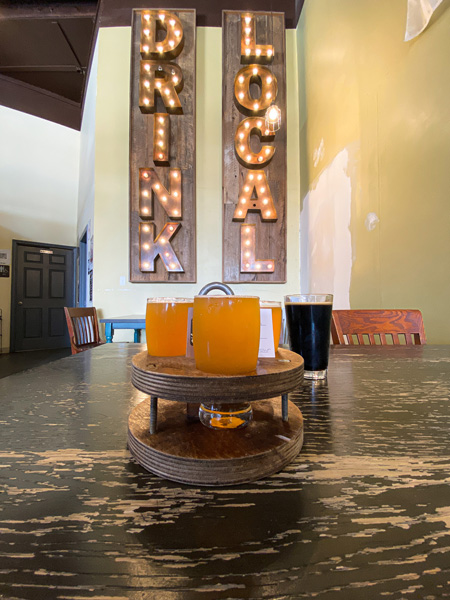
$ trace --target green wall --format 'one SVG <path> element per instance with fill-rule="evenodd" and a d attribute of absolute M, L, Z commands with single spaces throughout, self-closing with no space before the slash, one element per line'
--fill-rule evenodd
<path fill-rule="evenodd" d="M 428 343 L 450 343 L 450 319 L 446 316 L 450 291 L 450 164 L 450 70 L 448 64 L 450 53 L 450 7 L 447 2 L 439 9 L 424 32 L 412 41 L 405 43 L 406 2 L 362 0 L 306 0 L 297 31 L 300 124 L 301 188 L 302 285 L 315 289 L 318 282 L 335 288 L 337 308 L 418 308 L 423 312 Z"/>

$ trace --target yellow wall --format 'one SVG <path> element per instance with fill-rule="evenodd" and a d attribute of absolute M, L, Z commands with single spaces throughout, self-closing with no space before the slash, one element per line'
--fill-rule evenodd
<path fill-rule="evenodd" d="M 129 284 L 128 279 L 128 234 L 129 96 L 131 28 L 107 28 L 99 31 L 95 155 L 94 268 L 94 302 L 103 316 L 144 314 L 147 296 L 194 296 L 208 281 L 221 281 L 222 265 L 222 144 L 221 138 L 222 104 L 222 33 L 220 28 L 197 28 L 196 144 L 197 160 L 196 178 L 197 222 L 197 284 Z M 299 291 L 299 212 L 300 208 L 297 79 L 295 31 L 287 31 L 288 161 L 288 282 L 283 285 L 233 285 L 237 294 L 250 293 L 268 299 L 282 299 L 284 294 Z M 119 331 L 116 339 L 132 339 L 131 332 Z"/>
<path fill-rule="evenodd" d="M 44 243 L 76 246 L 78 174 L 80 139 L 79 132 L 36 117 L 0 106 L 0 249 L 12 250 L 12 239 L 26 240 Z M 3 351 L 9 351 L 11 282 L 12 276 L 8 278 L 0 278 L 0 307 L 3 312 L 3 325 L 2 345 Z"/>
<path fill-rule="evenodd" d="M 302 287 L 334 289 L 336 296 L 335 308 L 420 308 L 423 313 L 428 342 L 450 343 L 450 320 L 446 317 L 450 292 L 450 166 L 450 70 L 447 63 L 450 52 L 450 6 L 446 2 L 422 34 L 405 44 L 406 2 L 362 0 L 306 0 L 297 31 L 299 82 L 302 224 Z"/>

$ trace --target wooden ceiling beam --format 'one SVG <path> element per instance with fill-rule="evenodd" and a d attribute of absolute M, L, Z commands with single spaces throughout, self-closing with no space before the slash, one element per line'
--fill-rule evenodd
<path fill-rule="evenodd" d="M 0 3 L 0 20 L 17 19 L 55 19 L 96 17 L 98 2 L 92 1 L 80 3 L 72 2 L 67 3 L 59 2 L 48 2 L 42 0 L 37 4 L 15 0 L 14 2 L 6 2 L 3 0 Z"/>

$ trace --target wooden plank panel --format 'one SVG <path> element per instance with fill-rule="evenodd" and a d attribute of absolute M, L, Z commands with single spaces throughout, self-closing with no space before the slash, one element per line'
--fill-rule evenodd
<path fill-rule="evenodd" d="M 150 11 L 133 10 L 132 25 L 131 82 L 130 107 L 130 282 L 196 282 L 196 253 L 195 166 L 195 49 L 196 43 L 195 26 L 196 10 L 175 10 L 170 12 L 180 19 L 183 29 L 184 45 L 180 55 L 162 61 L 148 56 L 149 61 L 164 65 L 168 63 L 178 65 L 182 72 L 183 86 L 178 94 L 182 107 L 182 114 L 170 113 L 170 148 L 169 161 L 164 163 L 155 163 L 153 155 L 153 136 L 154 114 L 140 111 L 139 102 L 140 87 L 139 83 L 142 56 L 140 52 L 141 40 L 141 15 Z M 153 209 L 150 218 L 143 219 L 139 214 L 139 203 L 140 197 L 139 180 L 141 169 L 153 169 L 163 185 L 169 190 L 170 186 L 169 175 L 170 169 L 181 169 L 182 218 L 169 217 L 161 203 L 153 193 Z M 155 260 L 155 272 L 146 271 L 139 260 L 140 242 L 139 227 L 145 224 L 152 230 L 154 224 L 155 238 L 167 223 L 180 224 L 170 242 L 183 270 L 182 272 L 168 272 L 160 256 Z M 158 113 L 168 113 L 158 93 L 155 107 Z"/>
<path fill-rule="evenodd" d="M 252 283 L 286 283 L 286 199 L 287 191 L 286 174 L 286 86 L 284 13 L 270 13 L 254 12 L 256 31 L 256 43 L 274 45 L 274 62 L 265 65 L 276 78 L 278 91 L 275 101 L 281 111 L 281 127 L 271 140 L 254 143 L 252 135 L 251 149 L 255 152 L 259 152 L 262 144 L 274 147 L 276 152 L 268 165 L 262 168 L 267 179 L 277 214 L 277 221 L 262 221 L 260 212 L 248 212 L 244 221 L 232 221 L 246 177 L 252 171 L 239 162 L 235 148 L 235 134 L 240 123 L 248 116 L 259 116 L 264 123 L 264 111 L 240 113 L 235 97 L 234 87 L 236 74 L 244 65 L 241 61 L 241 16 L 250 14 L 233 11 L 223 11 L 223 191 L 223 281 L 231 283 L 241 282 Z M 269 269 L 274 264 L 274 272 L 249 273 L 241 272 L 241 223 L 254 225 L 256 245 L 255 259 L 268 262 L 260 266 Z M 254 82 L 251 86 L 251 94 L 254 99 L 260 95 L 259 87 Z"/>

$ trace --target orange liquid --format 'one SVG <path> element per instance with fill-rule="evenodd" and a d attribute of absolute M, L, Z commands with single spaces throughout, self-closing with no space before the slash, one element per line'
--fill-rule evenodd
<path fill-rule="evenodd" d="M 186 354 L 186 349 L 188 318 L 188 309 L 193 306 L 193 302 L 148 302 L 146 312 L 146 333 L 148 354 L 154 356 L 181 356 Z"/>
<path fill-rule="evenodd" d="M 282 318 L 282 311 L 281 307 L 271 307 L 272 311 L 273 334 L 274 336 L 274 346 L 275 352 L 279 345 L 280 336 L 281 332 Z"/>
<path fill-rule="evenodd" d="M 194 299 L 193 336 L 195 361 L 198 369 L 207 372 L 221 374 L 240 374 L 255 370 L 258 358 L 260 331 L 260 311 L 258 298 L 231 296 L 199 296 Z"/>

